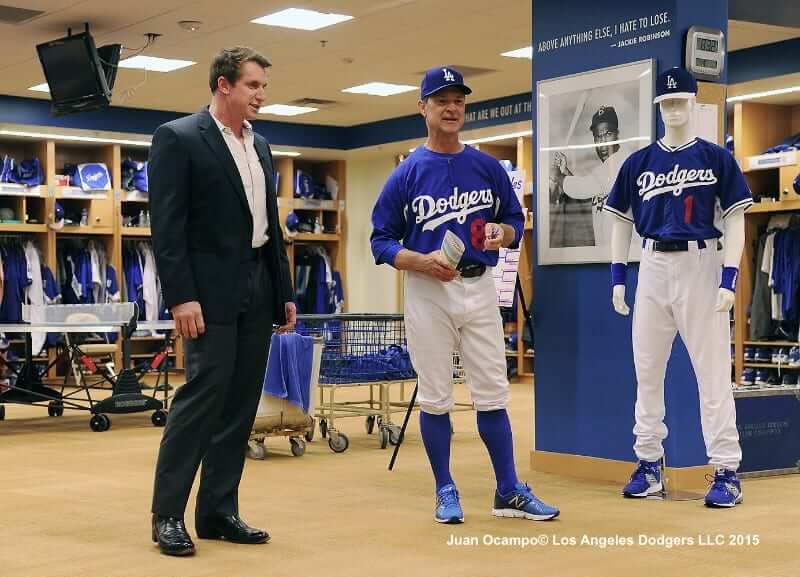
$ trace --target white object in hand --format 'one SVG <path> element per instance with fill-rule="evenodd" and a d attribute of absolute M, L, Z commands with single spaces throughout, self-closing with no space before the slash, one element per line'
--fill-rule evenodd
<path fill-rule="evenodd" d="M 445 234 L 442 244 L 441 251 L 444 257 L 453 268 L 457 267 L 462 257 L 466 247 L 461 239 L 455 234 L 448 230 Z"/>

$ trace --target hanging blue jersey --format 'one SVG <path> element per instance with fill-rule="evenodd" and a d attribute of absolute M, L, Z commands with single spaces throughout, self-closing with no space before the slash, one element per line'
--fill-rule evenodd
<path fill-rule="evenodd" d="M 461 263 L 480 263 L 490 266 L 496 265 L 499 251 L 484 251 L 485 225 L 490 222 L 507 224 L 515 229 L 513 248 L 518 247 L 523 233 L 524 216 L 508 175 L 496 159 L 469 146 L 456 154 L 436 153 L 421 145 L 393 171 L 386 183 L 373 210 L 371 244 L 376 263 L 394 264 L 396 254 L 403 248 L 422 253 L 427 253 L 440 249 L 446 232 L 450 230 L 464 242 L 466 248 Z"/>
<path fill-rule="evenodd" d="M 43 282 L 43 288 L 47 304 L 55 304 L 60 300 L 61 296 L 58 285 L 50 268 L 45 265 L 41 265 L 41 271 Z"/>
<path fill-rule="evenodd" d="M 659 240 L 695 240 L 721 237 L 719 217 L 724 218 L 737 209 L 752 205 L 752 194 L 736 161 L 727 150 L 707 141 L 698 138 L 684 145 L 673 149 L 660 140 L 631 154 L 623 164 L 603 209 L 635 224 L 637 233 L 644 238 Z"/>
<path fill-rule="evenodd" d="M 136 249 L 130 248 L 125 251 L 123 258 L 124 275 L 127 297 L 127 301 L 136 303 L 138 308 L 138 315 L 137 320 L 145 320 L 145 305 L 143 295 L 143 276 L 139 257 Z"/>
<path fill-rule="evenodd" d="M 110 302 L 118 302 L 120 299 L 117 277 L 115 268 L 109 264 L 106 267 L 106 290 L 107 300 Z"/>
<path fill-rule="evenodd" d="M 27 272 L 27 260 L 20 244 L 14 243 L 6 247 L 3 256 L 4 278 L 4 292 L 2 302 L 0 306 L 0 321 L 12 323 L 22 322 L 22 304 L 24 300 L 24 288 L 30 284 Z"/>

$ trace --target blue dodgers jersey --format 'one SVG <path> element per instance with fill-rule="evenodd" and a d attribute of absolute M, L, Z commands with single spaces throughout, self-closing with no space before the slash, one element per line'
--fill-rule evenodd
<path fill-rule="evenodd" d="M 373 210 L 371 244 L 376 263 L 394 264 L 396 254 L 403 248 L 422 253 L 427 253 L 440 249 L 447 230 L 455 234 L 464 242 L 466 248 L 461 263 L 482 263 L 488 266 L 496 265 L 499 251 L 483 251 L 485 225 L 489 222 L 511 225 L 515 231 L 514 248 L 518 247 L 524 229 L 524 216 L 508 175 L 496 159 L 469 146 L 456 154 L 436 153 L 421 145 L 395 169 L 385 184 Z"/>
<path fill-rule="evenodd" d="M 707 141 L 698 138 L 680 147 L 673 149 L 659 140 L 631 154 L 623 164 L 604 208 L 608 212 L 634 223 L 639 236 L 659 240 L 691 240 L 719 238 L 722 234 L 715 222 L 720 215 L 723 219 L 735 210 L 752 204 L 752 194 L 736 161 L 727 150 Z"/>

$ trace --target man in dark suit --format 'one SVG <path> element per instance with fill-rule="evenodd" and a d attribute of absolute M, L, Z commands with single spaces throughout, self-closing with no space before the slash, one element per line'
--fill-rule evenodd
<path fill-rule="evenodd" d="M 185 340 L 187 382 L 175 395 L 159 450 L 152 508 L 152 535 L 165 555 L 191 555 L 196 551 L 182 519 L 199 463 L 203 462 L 195 514 L 195 526 L 198 538 L 223 539 L 238 543 L 266 543 L 270 537 L 265 531 L 248 527 L 239 516 L 238 489 L 244 464 L 246 447 L 261 393 L 273 323 L 281 325 L 279 331 L 293 330 L 296 317 L 287 257 L 278 218 L 273 163 L 268 143 L 249 125 L 263 103 L 270 61 L 251 48 L 235 47 L 219 52 L 210 69 L 211 106 L 197 113 L 160 126 L 153 137 L 148 168 L 153 246 L 164 298 L 174 317 L 177 331 Z"/>

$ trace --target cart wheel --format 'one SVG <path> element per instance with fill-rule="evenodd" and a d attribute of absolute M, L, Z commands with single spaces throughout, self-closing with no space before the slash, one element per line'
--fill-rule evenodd
<path fill-rule="evenodd" d="M 319 423 L 319 427 L 321 436 L 322 438 L 326 438 L 328 430 L 327 422 L 325 419 L 321 419 Z"/>
<path fill-rule="evenodd" d="M 312 442 L 314 437 L 315 427 L 315 422 L 312 418 L 311 424 L 309 430 L 305 432 L 304 437 L 307 442 Z"/>
<path fill-rule="evenodd" d="M 263 460 L 266 458 L 267 452 L 266 448 L 262 441 L 252 441 L 248 443 L 248 447 L 247 454 L 250 458 L 258 460 Z"/>
<path fill-rule="evenodd" d="M 298 437 L 290 437 L 289 442 L 290 440 L 291 450 L 292 454 L 296 457 L 300 457 L 305 453 L 306 449 L 306 444 L 304 440 Z"/>
<path fill-rule="evenodd" d="M 346 451 L 349 445 L 349 441 L 346 435 L 342 433 L 337 432 L 332 434 L 329 440 L 329 448 L 336 453 L 342 453 Z"/>
<path fill-rule="evenodd" d="M 162 409 L 158 409 L 152 414 L 151 419 L 153 425 L 157 427 L 161 427 L 165 426 L 167 419 L 167 412 Z"/>
<path fill-rule="evenodd" d="M 374 429 L 375 423 L 375 415 L 371 415 L 366 417 L 365 423 L 365 427 L 367 434 L 372 434 Z"/>
<path fill-rule="evenodd" d="M 391 445 L 397 445 L 399 441 L 401 429 L 395 425 L 387 427 L 388 433 L 388 440 Z"/>
<path fill-rule="evenodd" d="M 102 414 L 97 414 L 92 416 L 90 420 L 90 427 L 92 431 L 97 432 L 102 432 L 106 431 L 110 428 L 111 424 L 110 419 L 106 415 Z"/>
<path fill-rule="evenodd" d="M 389 441 L 389 431 L 384 427 L 379 428 L 379 433 L 380 449 L 386 449 Z"/>
<path fill-rule="evenodd" d="M 5 407 L 4 405 L 0 405 L 0 421 L 4 420 L 5 418 Z"/>
<path fill-rule="evenodd" d="M 63 402 L 53 400 L 48 403 L 48 415 L 51 417 L 55 417 L 62 416 L 64 411 Z"/>

